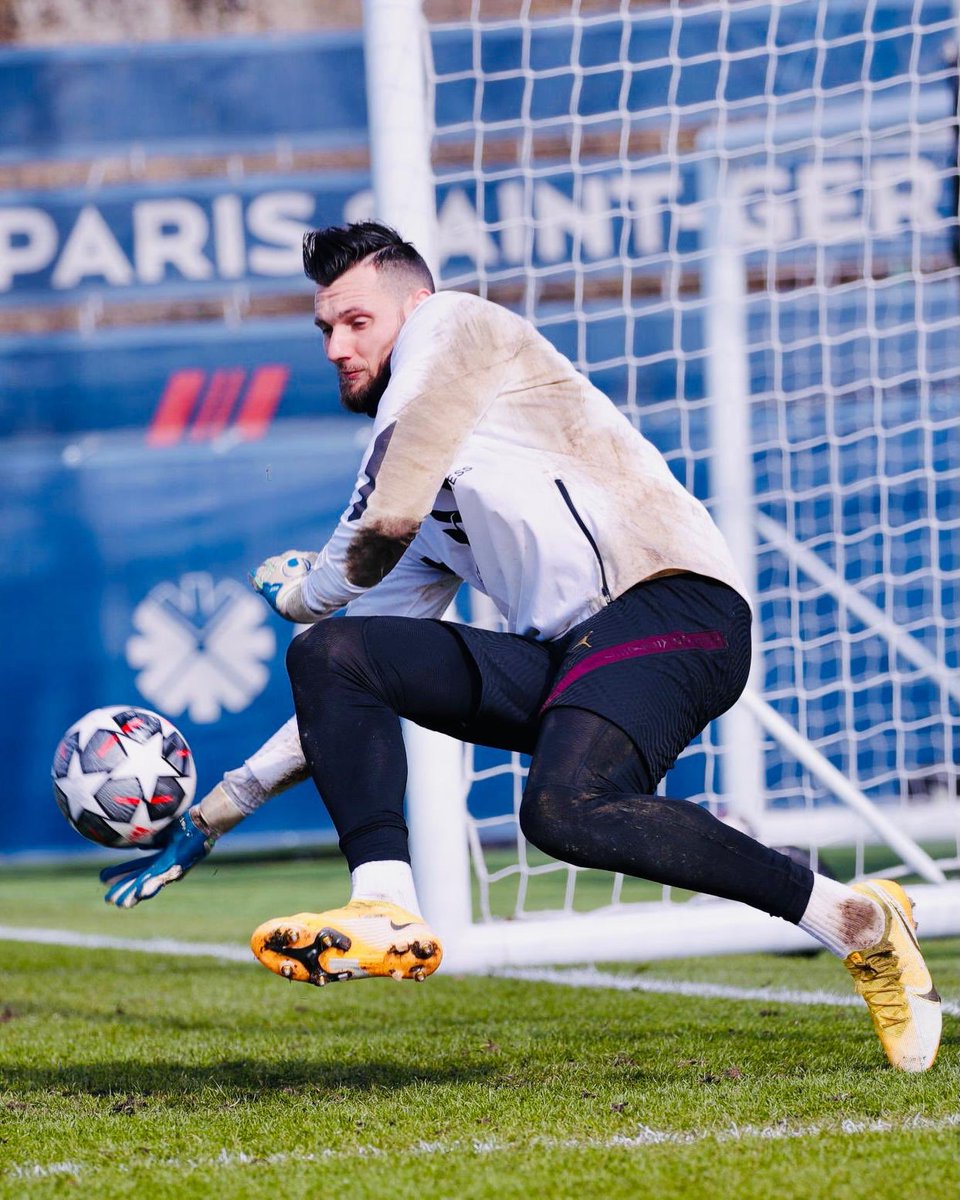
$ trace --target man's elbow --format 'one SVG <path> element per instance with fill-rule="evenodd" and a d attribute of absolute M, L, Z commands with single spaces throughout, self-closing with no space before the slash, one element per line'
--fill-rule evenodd
<path fill-rule="evenodd" d="M 419 527 L 417 523 L 394 521 L 383 521 L 368 528 L 359 530 L 352 540 L 346 554 L 345 571 L 348 582 L 355 587 L 371 588 L 383 579 L 399 561 L 415 536 Z"/>

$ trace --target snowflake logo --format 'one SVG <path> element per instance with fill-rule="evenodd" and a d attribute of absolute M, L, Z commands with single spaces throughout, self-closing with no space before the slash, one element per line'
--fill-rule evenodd
<path fill-rule="evenodd" d="M 178 582 L 164 582 L 154 587 L 133 612 L 132 623 L 136 632 L 126 643 L 126 659 L 131 668 L 139 671 L 135 682 L 142 695 L 162 711 L 174 717 L 187 710 L 195 723 L 214 723 L 223 711 L 242 712 L 265 688 L 269 675 L 266 663 L 273 658 L 277 646 L 274 632 L 264 624 L 268 609 L 236 580 L 216 580 L 205 571 L 183 575 Z"/>

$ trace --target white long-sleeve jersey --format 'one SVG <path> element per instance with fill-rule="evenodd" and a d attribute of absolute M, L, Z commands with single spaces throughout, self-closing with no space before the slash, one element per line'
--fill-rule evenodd
<path fill-rule="evenodd" d="M 462 579 L 491 597 L 510 631 L 538 639 L 556 638 L 640 581 L 682 571 L 698 572 L 744 590 L 723 538 L 704 507 L 676 480 L 656 448 L 526 320 L 491 302 L 463 293 L 440 293 L 422 302 L 402 326 L 391 359 L 391 378 L 380 404 L 351 502 L 304 585 L 303 598 L 320 619 L 369 593 L 362 611 L 436 615 Z"/>
<path fill-rule="evenodd" d="M 420 304 L 402 327 L 391 358 L 391 380 L 381 400 L 351 502 L 306 581 L 302 596 L 320 619 L 347 605 L 348 615 L 442 616 L 463 580 L 490 596 L 511 631 L 542 640 L 556 638 L 642 580 L 689 570 L 745 590 L 722 537 L 703 505 L 681 486 L 653 445 L 527 321 L 492 303 L 466 294 L 441 292 Z M 246 762 L 267 796 L 308 774 L 293 719 Z"/>

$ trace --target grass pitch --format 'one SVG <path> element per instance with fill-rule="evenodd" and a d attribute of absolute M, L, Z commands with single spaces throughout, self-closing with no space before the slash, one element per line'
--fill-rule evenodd
<path fill-rule="evenodd" d="M 627 1197 L 846 1198 L 879 1188 L 886 1195 L 953 1194 L 960 1127 L 957 1102 L 960 1020 L 947 1016 L 940 1061 L 926 1076 L 904 1076 L 887 1069 L 863 1009 L 574 989 L 512 980 L 437 976 L 422 986 L 372 980 L 320 990 L 284 983 L 255 964 L 4 942 L 0 1013 L 0 1196 L 268 1197 Z M 233 863 L 213 858 L 182 884 L 128 913 L 106 908 L 93 868 L 6 871 L 0 878 L 0 924 L 51 927 L 130 938 L 165 937 L 244 945 L 251 929 L 267 916 L 343 903 L 348 879 L 339 860 Z M 847 975 L 824 954 L 811 959 L 760 955 L 621 968 L 646 977 L 847 993 Z M 948 1001 L 960 998 L 960 942 L 940 940 L 926 946 L 934 977 Z"/>

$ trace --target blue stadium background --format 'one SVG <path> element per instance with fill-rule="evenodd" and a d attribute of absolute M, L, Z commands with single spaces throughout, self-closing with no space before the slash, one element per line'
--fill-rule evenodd
<path fill-rule="evenodd" d="M 239 635 L 248 670 L 231 681 L 229 663 L 213 661 L 195 706 L 174 714 L 160 684 L 146 685 L 134 644 L 149 642 L 152 619 L 177 621 L 194 653 L 211 656 L 212 626 L 240 595 L 229 587 L 270 552 L 322 543 L 348 497 L 367 428 L 342 414 L 310 315 L 310 288 L 297 268 L 296 229 L 355 217 L 369 205 L 361 37 L 351 34 L 36 51 L 0 50 L 0 227 L 8 257 L 0 266 L 0 315 L 33 313 L 39 333 L 13 321 L 0 347 L 0 601 L 6 646 L 0 717 L 0 758 L 5 768 L 4 803 L 17 817 L 3 822 L 3 855 L 89 850 L 65 824 L 49 797 L 49 764 L 57 738 L 90 707 L 130 701 L 171 713 L 194 747 L 205 785 L 256 747 L 291 711 L 282 655 L 290 632 L 278 622 L 243 615 Z M 645 430 L 698 490 L 707 486 L 702 470 L 677 463 L 681 423 L 664 407 L 679 387 L 673 322 L 652 302 L 650 318 L 635 321 L 635 353 L 651 361 L 640 377 L 640 403 L 651 404 Z M 266 841 L 330 835 L 316 796 L 306 786 L 271 804 L 245 827 L 245 836 Z M 693 446 L 703 449 L 703 311 L 692 308 L 684 317 L 682 387 Z M 715 95 L 715 68 L 697 57 L 717 47 L 715 19 L 689 22 L 679 96 L 692 110 Z M 728 99 L 759 100 L 769 82 L 766 56 L 736 59 L 725 89 Z M 951 5 L 921 5 L 932 33 L 921 41 L 921 66 L 944 62 Z M 852 35 L 829 58 L 825 85 L 861 78 L 865 43 Z M 880 36 L 868 66 L 880 81 L 905 68 L 912 39 Z M 624 324 L 615 318 L 592 326 L 591 360 L 622 355 Z M 668 21 L 646 20 L 631 44 L 638 64 L 663 52 Z M 769 13 L 750 7 L 733 22 L 734 44 L 761 45 Z M 488 71 L 517 64 L 518 40 L 505 32 L 484 44 Z M 615 99 L 620 81 L 610 72 L 583 92 L 580 111 L 602 111 Z M 632 107 L 663 102 L 663 72 L 636 70 Z M 619 37 L 601 27 L 583 43 L 583 61 L 617 61 Z M 956 313 L 956 279 L 926 292 L 932 323 Z M 954 331 L 924 350 L 944 377 L 958 365 Z M 435 46 L 438 63 L 453 66 L 469 57 L 468 39 L 448 33 Z M 517 99 L 508 84 L 485 91 L 485 119 L 514 111 Z M 210 164 L 168 180 L 158 171 L 128 169 L 170 157 Z M 540 63 L 568 54 L 568 35 L 552 29 L 535 41 Z M 914 5 L 877 5 L 875 30 L 896 29 Z M 777 71 L 774 88 L 790 92 L 809 65 L 800 55 Z M 626 396 L 628 368 L 598 372 L 597 381 L 618 402 Z M 834 33 L 863 28 L 857 4 L 837 3 Z M 537 112 L 565 111 L 570 99 L 557 87 L 536 92 Z M 70 305 L 83 332 L 51 331 L 50 312 Z M 947 187 L 940 200 L 945 225 L 929 239 L 948 252 L 952 197 Z M 158 323 L 136 318 L 141 305 L 169 305 L 179 319 Z M 452 119 L 471 97 L 453 87 L 437 95 Z M 557 323 L 549 332 L 571 357 L 577 350 L 573 326 Z M 936 461 L 955 474 L 958 449 L 945 433 Z M 448 277 L 469 273 L 471 263 L 453 251 L 443 266 Z M 759 354 L 751 363 L 755 391 L 766 388 L 769 366 Z M 236 158 L 269 157 L 271 168 L 237 172 Z M 938 403 L 945 418 L 957 408 L 956 387 L 946 386 Z M 920 486 L 902 502 L 915 516 L 927 502 Z M 797 4 L 789 16 L 801 32 L 814 10 Z M 852 293 L 837 319 L 853 320 L 863 299 Z M 753 302 L 751 321 L 758 330 L 770 320 L 764 304 Z M 101 165 L 115 159 L 129 165 L 119 183 Z M 956 540 L 944 548 L 943 568 L 957 570 Z M 953 748 L 935 745 L 924 751 L 934 762 Z M 268 315 L 269 301 L 279 297 L 284 315 Z M 956 487 L 942 501 L 956 512 Z M 918 349 L 898 345 L 907 363 Z M 560 171 L 554 186 L 573 187 Z M 862 469 L 851 455 L 848 477 Z M 441 206 L 454 187 L 439 188 Z"/>

